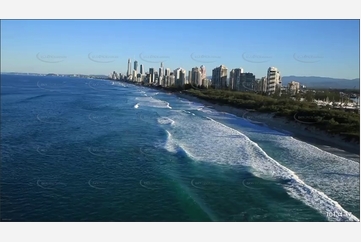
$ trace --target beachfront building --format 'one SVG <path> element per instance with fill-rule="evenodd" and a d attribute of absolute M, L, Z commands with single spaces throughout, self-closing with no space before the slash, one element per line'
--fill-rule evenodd
<path fill-rule="evenodd" d="M 230 76 L 229 81 L 230 89 L 232 90 L 239 91 L 240 85 L 240 76 L 243 72 L 243 69 L 241 68 L 235 68 L 237 69 L 232 69 L 230 72 Z"/>
<path fill-rule="evenodd" d="M 188 75 L 187 78 L 188 84 L 191 84 L 192 82 L 192 71 L 190 71 L 192 70 L 188 71 Z"/>
<path fill-rule="evenodd" d="M 147 84 L 149 84 L 150 78 L 150 74 L 149 73 L 145 73 L 144 83 Z"/>
<path fill-rule="evenodd" d="M 207 79 L 206 78 L 206 67 L 203 65 L 201 65 L 200 68 L 201 76 L 201 80 Z"/>
<path fill-rule="evenodd" d="M 241 76 L 243 73 L 243 69 L 241 68 L 235 68 L 237 69 L 232 69 L 229 73 L 229 85 L 230 89 L 236 91 L 240 91 L 242 89 L 241 86 Z"/>
<path fill-rule="evenodd" d="M 269 95 L 274 94 L 279 91 L 280 95 L 281 94 L 280 90 L 282 85 L 280 71 L 275 67 L 269 67 L 267 73 L 267 92 Z"/>
<path fill-rule="evenodd" d="M 267 91 L 267 77 L 262 77 L 260 81 L 259 89 L 258 90 L 262 93 L 266 93 Z"/>
<path fill-rule="evenodd" d="M 294 95 L 298 93 L 300 89 L 300 84 L 299 82 L 291 81 L 292 82 L 288 83 L 288 92 L 292 95 Z"/>
<path fill-rule="evenodd" d="M 115 80 L 119 79 L 118 72 L 117 74 L 114 70 L 113 73 L 111 75 L 111 79 Z"/>
<path fill-rule="evenodd" d="M 202 87 L 207 88 L 209 88 L 210 84 L 210 79 L 209 81 L 206 77 L 205 79 L 202 79 Z"/>
<path fill-rule="evenodd" d="M 202 86 L 202 76 L 201 69 L 197 67 L 193 67 L 195 68 L 192 68 L 191 72 L 191 76 L 190 80 L 191 80 L 190 84 L 193 86 L 199 87 Z"/>
<path fill-rule="evenodd" d="M 136 77 L 136 81 L 137 83 L 141 82 L 141 78 L 142 76 L 139 72 Z"/>
<path fill-rule="evenodd" d="M 149 68 L 149 72 L 148 83 L 150 84 L 154 83 L 155 79 L 154 70 L 154 68 Z"/>
<path fill-rule="evenodd" d="M 127 72 L 127 76 L 130 76 L 132 74 L 131 71 L 131 59 L 128 59 L 128 65 Z"/>
<path fill-rule="evenodd" d="M 169 86 L 174 86 L 175 84 L 175 78 L 174 73 L 170 73 L 169 80 Z"/>
<path fill-rule="evenodd" d="M 132 81 L 135 82 L 136 82 L 137 78 L 137 71 L 135 70 L 133 70 L 132 77 Z"/>
<path fill-rule="evenodd" d="M 174 74 L 175 84 L 176 87 L 183 87 L 185 85 L 186 75 L 186 71 L 182 68 L 178 67 L 180 68 L 175 69 L 173 73 Z"/>
<path fill-rule="evenodd" d="M 212 85 L 213 85 L 215 89 L 226 89 L 227 87 L 227 73 L 228 69 L 224 65 L 220 65 L 219 67 L 213 69 L 212 72 Z"/>
<path fill-rule="evenodd" d="M 155 77 L 154 82 L 154 84 L 157 85 L 159 85 L 159 80 L 160 82 L 159 77 L 159 73 L 157 72 L 154 73 L 154 79 Z"/>
<path fill-rule="evenodd" d="M 240 73 L 239 80 L 239 91 L 255 91 L 255 75 L 252 73 L 248 72 L 246 73 Z"/>
<path fill-rule="evenodd" d="M 159 70 L 159 76 L 162 77 L 164 76 L 164 67 L 160 67 Z"/>
<path fill-rule="evenodd" d="M 159 76 L 162 77 L 164 76 L 164 69 L 163 62 L 161 62 L 161 65 L 159 69 Z"/>

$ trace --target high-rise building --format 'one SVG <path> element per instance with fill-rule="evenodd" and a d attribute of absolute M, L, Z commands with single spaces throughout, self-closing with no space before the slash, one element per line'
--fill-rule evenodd
<path fill-rule="evenodd" d="M 299 82 L 291 81 L 292 82 L 288 83 L 288 90 L 291 95 L 294 95 L 298 93 L 300 89 L 300 84 Z"/>
<path fill-rule="evenodd" d="M 174 73 L 170 73 L 169 80 L 169 84 L 170 86 L 174 86 L 175 84 L 175 78 Z"/>
<path fill-rule="evenodd" d="M 192 68 L 191 75 L 191 84 L 194 86 L 202 86 L 202 76 L 201 69 L 197 67 L 193 67 L 195 68 Z"/>
<path fill-rule="evenodd" d="M 138 62 L 136 61 L 134 61 L 134 70 L 137 71 L 138 66 Z"/>
<path fill-rule="evenodd" d="M 164 76 L 164 71 L 163 67 L 160 67 L 159 70 L 159 76 L 162 77 Z"/>
<path fill-rule="evenodd" d="M 160 78 L 159 77 L 159 73 L 158 72 L 154 72 L 154 83 L 157 85 L 159 85 Z"/>
<path fill-rule="evenodd" d="M 192 86 L 192 71 L 188 71 L 188 84 L 191 84 Z"/>
<path fill-rule="evenodd" d="M 166 68 L 165 71 L 165 76 L 170 76 L 170 72 L 171 74 L 170 69 L 171 68 Z"/>
<path fill-rule="evenodd" d="M 206 69 L 204 65 L 201 65 L 200 68 L 201 73 L 201 77 L 202 81 L 204 79 L 206 79 Z"/>
<path fill-rule="evenodd" d="M 252 73 L 248 72 L 246 73 L 240 73 L 239 78 L 239 91 L 257 91 L 255 90 L 256 86 L 255 75 Z"/>
<path fill-rule="evenodd" d="M 269 67 L 267 73 L 267 93 L 269 94 L 273 94 L 277 92 L 275 91 L 280 91 L 282 82 L 281 81 L 281 76 L 279 70 L 275 67 Z M 282 93 L 280 92 L 279 92 L 280 94 Z"/>
<path fill-rule="evenodd" d="M 130 76 L 132 74 L 131 71 L 131 59 L 128 59 L 128 63 L 127 76 Z"/>
<path fill-rule="evenodd" d="M 143 76 L 139 73 L 138 72 L 136 82 L 141 82 L 141 77 Z"/>
<path fill-rule="evenodd" d="M 217 89 L 226 89 L 227 87 L 227 73 L 228 69 L 223 65 L 221 65 L 218 67 L 213 69 L 212 72 L 212 85 Z"/>
<path fill-rule="evenodd" d="M 153 83 L 155 80 L 154 72 L 154 68 L 149 68 L 149 83 Z"/>
<path fill-rule="evenodd" d="M 204 88 L 208 88 L 209 86 L 210 81 L 206 78 L 204 79 L 202 79 L 202 85 Z"/>
<path fill-rule="evenodd" d="M 229 85 L 232 91 L 233 90 L 240 91 L 241 89 L 240 77 L 243 72 L 243 69 L 241 68 L 235 68 L 237 69 L 232 69 L 230 72 Z"/>
<path fill-rule="evenodd" d="M 117 73 L 114 71 L 113 70 L 112 77 L 110 77 L 114 80 L 118 79 L 117 78 Z"/>
<path fill-rule="evenodd" d="M 259 81 L 258 87 L 258 91 L 262 93 L 266 93 L 267 91 L 267 77 L 262 77 Z"/>
<path fill-rule="evenodd" d="M 186 71 L 182 68 L 179 68 L 175 69 L 173 73 L 174 75 L 175 82 L 175 86 L 180 87 L 185 85 Z"/>
<path fill-rule="evenodd" d="M 159 82 L 161 86 L 164 86 L 165 74 L 165 70 L 163 64 L 163 62 L 161 62 L 161 66 L 159 70 Z"/>
<path fill-rule="evenodd" d="M 180 85 L 181 87 L 185 85 L 186 83 L 186 72 L 183 68 L 180 73 L 179 83 L 179 87 Z"/>
<path fill-rule="evenodd" d="M 140 74 L 144 74 L 143 65 L 141 63 L 140 68 Z"/>
<path fill-rule="evenodd" d="M 133 82 L 136 82 L 137 76 L 137 71 L 135 70 L 133 70 L 132 77 Z"/>

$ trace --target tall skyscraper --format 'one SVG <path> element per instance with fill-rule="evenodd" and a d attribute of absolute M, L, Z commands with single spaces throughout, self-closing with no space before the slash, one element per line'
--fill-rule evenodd
<path fill-rule="evenodd" d="M 135 70 L 134 69 L 132 75 L 132 79 L 135 83 L 136 81 L 137 75 L 137 71 Z"/>
<path fill-rule="evenodd" d="M 235 68 L 237 69 L 232 69 L 230 72 L 229 84 L 231 89 L 233 90 L 237 90 L 237 91 L 241 90 L 240 75 L 242 72 L 243 74 L 243 69 L 241 68 Z"/>
<path fill-rule="evenodd" d="M 206 79 L 206 69 L 204 65 L 201 65 L 200 68 L 201 73 L 201 77 L 202 81 L 204 79 Z"/>
<path fill-rule="evenodd" d="M 161 65 L 159 69 L 159 76 L 162 78 L 164 75 L 164 69 L 163 62 L 161 62 Z"/>
<path fill-rule="evenodd" d="M 153 83 L 155 81 L 154 68 L 149 68 L 149 83 Z"/>
<path fill-rule="evenodd" d="M 140 68 L 140 74 L 144 74 L 143 70 L 144 71 L 143 69 L 143 65 L 141 63 Z"/>
<path fill-rule="evenodd" d="M 170 69 L 171 68 L 166 68 L 165 71 L 165 76 L 170 76 L 170 72 L 171 74 Z"/>
<path fill-rule="evenodd" d="M 127 72 L 127 76 L 130 76 L 132 74 L 131 71 L 131 59 L 128 59 L 128 65 Z"/>
<path fill-rule="evenodd" d="M 192 71 L 190 71 L 192 70 L 188 71 L 188 84 L 192 84 Z"/>
<path fill-rule="evenodd" d="M 164 75 L 164 70 L 161 66 L 159 69 L 159 77 L 163 77 Z"/>
<path fill-rule="evenodd" d="M 185 85 L 186 71 L 182 68 L 178 68 L 174 70 L 173 75 L 174 73 L 175 85 L 178 87 Z"/>
<path fill-rule="evenodd" d="M 222 65 L 218 67 L 213 69 L 212 72 L 212 85 L 217 89 L 226 89 L 227 87 L 227 74 L 228 68 L 223 65 Z"/>
<path fill-rule="evenodd" d="M 267 73 L 267 93 L 269 94 L 273 94 L 277 91 L 280 91 L 282 82 L 281 81 L 281 76 L 279 70 L 275 67 L 269 67 Z"/>
<path fill-rule="evenodd" d="M 192 85 L 198 87 L 196 86 L 201 86 L 202 84 L 202 76 L 201 69 L 197 67 L 193 67 L 195 68 L 192 68 L 191 75 L 191 83 Z"/>
<path fill-rule="evenodd" d="M 134 70 L 137 71 L 138 66 L 138 62 L 136 61 L 134 61 Z"/>

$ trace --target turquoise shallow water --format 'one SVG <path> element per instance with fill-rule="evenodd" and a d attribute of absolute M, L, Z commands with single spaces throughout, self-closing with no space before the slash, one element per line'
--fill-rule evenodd
<path fill-rule="evenodd" d="M 173 95 L 142 87 L 110 81 L 73 78 L 19 76 L 1 75 L 1 217 L 3 221 L 253 221 L 357 221 L 359 217 L 360 166 L 357 160 L 334 155 L 261 125 L 252 124 L 247 120 L 219 112 Z"/>

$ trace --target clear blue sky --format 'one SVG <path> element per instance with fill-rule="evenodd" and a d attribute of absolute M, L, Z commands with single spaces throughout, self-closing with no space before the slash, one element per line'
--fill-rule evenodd
<path fill-rule="evenodd" d="M 353 20 L 81 20 L 2 20 L 1 25 L 1 71 L 52 73 L 108 74 L 114 70 L 123 73 L 127 72 L 127 58 L 144 65 L 147 72 L 150 67 L 158 68 L 161 61 L 172 70 L 178 67 L 188 70 L 196 66 L 205 65 L 209 77 L 213 68 L 222 64 L 229 69 L 240 67 L 246 72 L 252 72 L 258 77 L 266 76 L 267 67 L 274 66 L 280 69 L 282 75 L 313 76 L 320 76 L 351 79 L 359 77 L 359 20 Z"/>

